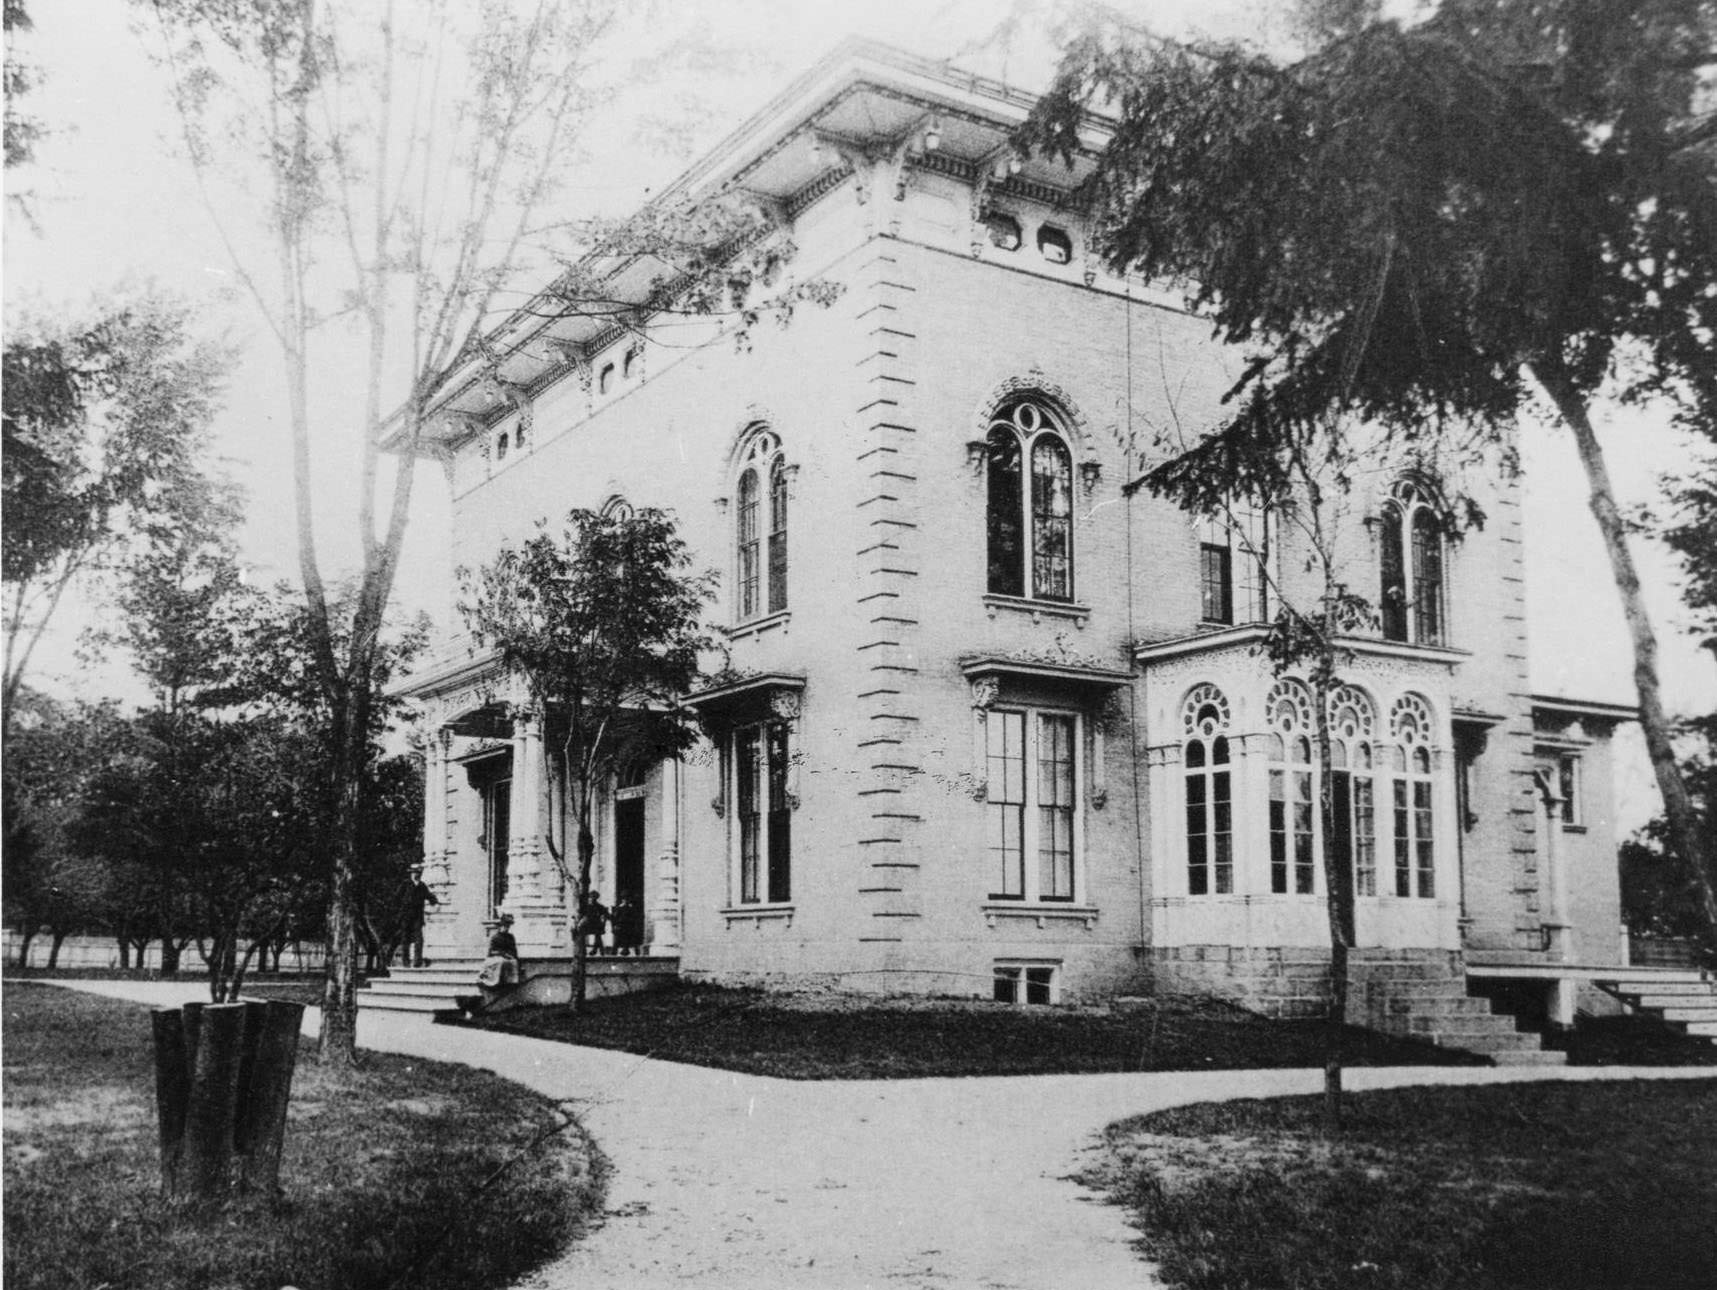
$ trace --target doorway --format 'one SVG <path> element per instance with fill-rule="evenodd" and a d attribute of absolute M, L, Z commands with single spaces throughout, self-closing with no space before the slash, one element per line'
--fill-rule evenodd
<path fill-rule="evenodd" d="M 613 896 L 613 929 L 616 948 L 623 951 L 642 949 L 644 927 L 645 845 L 645 798 L 641 795 L 617 799 L 614 809 L 615 844 L 615 890 Z"/>

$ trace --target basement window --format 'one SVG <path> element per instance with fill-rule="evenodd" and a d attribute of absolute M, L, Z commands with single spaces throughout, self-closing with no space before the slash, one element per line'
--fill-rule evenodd
<path fill-rule="evenodd" d="M 994 971 L 994 1001 L 1012 1004 L 1050 1004 L 1058 1001 L 1059 993 L 1058 966 L 1053 964 L 1038 964 L 997 962 Z"/>
<path fill-rule="evenodd" d="M 1037 242 L 1040 253 L 1045 259 L 1054 264 L 1068 264 L 1072 257 L 1072 243 L 1069 234 L 1061 228 L 1046 224 L 1039 227 Z"/>
<path fill-rule="evenodd" d="M 612 389 L 615 373 L 615 363 L 609 362 L 602 367 L 598 380 L 598 394 L 607 395 Z"/>

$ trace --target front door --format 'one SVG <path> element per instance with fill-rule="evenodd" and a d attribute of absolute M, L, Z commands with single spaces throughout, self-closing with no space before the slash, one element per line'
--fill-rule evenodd
<path fill-rule="evenodd" d="M 643 941 L 643 914 L 645 863 L 645 798 L 640 795 L 620 799 L 615 804 L 615 891 L 613 897 L 613 929 L 616 948 L 639 950 Z"/>

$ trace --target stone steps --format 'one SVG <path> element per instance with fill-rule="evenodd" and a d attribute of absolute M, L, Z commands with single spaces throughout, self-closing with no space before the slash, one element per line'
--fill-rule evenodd
<path fill-rule="evenodd" d="M 1686 1034 L 1717 1043 L 1717 979 L 1701 971 L 1690 969 L 1669 969 L 1651 970 L 1632 968 L 1619 971 L 1615 977 L 1595 980 L 1594 985 L 1618 999 L 1634 1012 L 1654 1016 L 1665 1024 Z"/>

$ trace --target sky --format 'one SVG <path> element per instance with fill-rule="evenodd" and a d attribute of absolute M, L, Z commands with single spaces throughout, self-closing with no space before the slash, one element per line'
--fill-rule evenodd
<path fill-rule="evenodd" d="M 7 176 L 8 189 L 29 191 L 35 228 L 8 206 L 4 230 L 3 285 L 8 322 L 23 313 L 76 313 L 100 293 L 146 285 L 169 290 L 192 302 L 200 328 L 239 353 L 216 434 L 224 469 L 249 490 L 243 550 L 257 579 L 293 578 L 296 570 L 282 368 L 270 336 L 235 280 L 223 236 L 251 256 L 267 255 L 256 229 L 210 217 L 180 150 L 146 7 L 115 0 L 37 0 L 29 6 L 36 29 L 19 39 L 16 52 L 37 66 L 42 82 L 28 106 L 52 132 L 40 145 L 38 163 Z M 612 51 L 621 78 L 648 88 L 621 91 L 598 120 L 562 201 L 570 212 L 620 214 L 649 196 L 847 35 L 867 35 L 930 57 L 957 55 L 963 64 L 1030 89 L 1046 81 L 1053 50 L 1038 38 L 986 44 L 1005 8 L 991 0 L 879 0 L 837 5 L 794 0 L 659 0 L 634 6 Z M 1567 436 L 1530 419 L 1524 425 L 1529 617 L 1534 691 L 1623 703 L 1632 699 L 1627 639 L 1603 551 L 1586 506 L 1583 477 Z M 344 354 L 338 332 L 318 366 L 313 409 L 317 517 L 328 570 L 349 566 L 356 552 L 355 482 L 364 372 L 355 331 Z M 1686 636 L 1670 558 L 1649 546 L 1639 553 L 1662 646 L 1666 697 L 1672 709 L 1693 712 L 1717 708 L 1717 668 Z M 398 591 L 399 606 L 450 618 L 447 492 L 438 468 L 426 467 L 418 479 Z M 1686 451 L 1649 412 L 1600 406 L 1597 419 L 1623 502 L 1647 502 L 1658 493 L 1660 473 L 1686 461 Z M 1254 35 L 1276 29 L 1282 10 L 1268 0 L 1137 0 L 1123 5 L 1162 30 Z M 37 665 L 36 682 L 59 692 L 135 694 L 122 658 L 92 663 L 76 656 L 76 634 L 102 611 L 88 603 L 74 606 Z M 1621 772 L 1624 828 L 1639 824 L 1654 810 L 1649 773 L 1636 748 Z M 429 13 L 425 0 L 399 0 L 407 19 Z M 357 11 L 367 0 L 343 0 L 342 10 Z"/>

